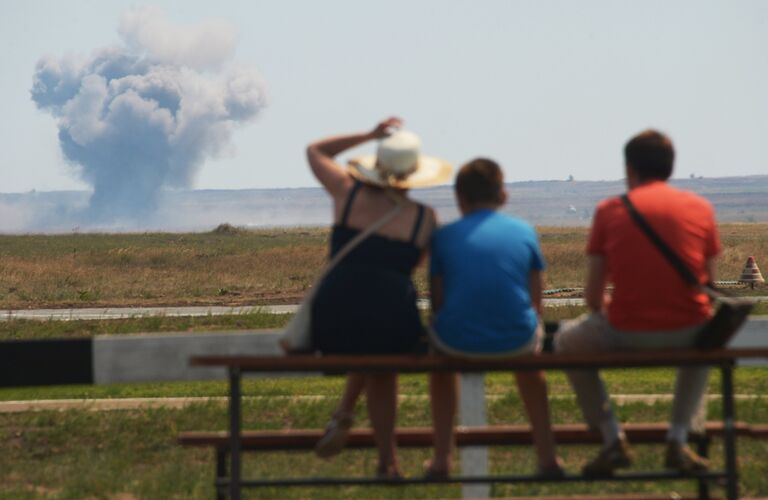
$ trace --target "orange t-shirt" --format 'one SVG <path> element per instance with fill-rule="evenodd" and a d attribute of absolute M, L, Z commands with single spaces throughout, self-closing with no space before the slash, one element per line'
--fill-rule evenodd
<path fill-rule="evenodd" d="M 604 256 L 608 280 L 614 284 L 613 295 L 607 307 L 608 322 L 615 328 L 625 331 L 652 331 L 684 328 L 705 322 L 712 315 L 708 296 L 686 283 L 630 217 L 620 198 L 611 198 L 600 203 L 596 211 L 587 250 L 588 255 Z M 665 182 L 658 181 L 630 190 L 629 196 L 638 211 L 665 243 L 672 248 L 700 281 L 705 284 L 709 279 L 706 268 L 706 261 L 720 252 L 720 243 L 715 222 L 714 211 L 709 202 L 696 194 L 674 188 Z"/>

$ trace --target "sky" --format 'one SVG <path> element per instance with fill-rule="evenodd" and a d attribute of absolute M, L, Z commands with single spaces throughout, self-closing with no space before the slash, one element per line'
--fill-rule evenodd
<path fill-rule="evenodd" d="M 67 160 L 59 145 L 56 116 L 37 107 L 30 97 L 36 65 L 41 58 L 88 57 L 96 50 L 121 43 L 120 24 L 130 10 L 149 6 L 163 13 L 169 23 L 186 26 L 218 21 L 234 32 L 232 59 L 214 71 L 227 72 L 227 65 L 255 68 L 264 84 L 264 107 L 232 125 L 232 134 L 193 168 L 186 186 L 198 189 L 232 189 L 318 186 L 303 158 L 306 144 L 323 136 L 368 130 L 388 115 L 402 116 L 407 128 L 421 135 L 424 152 L 459 164 L 480 154 L 501 162 L 508 181 L 564 179 L 571 175 L 578 180 L 620 179 L 623 175 L 621 148 L 631 135 L 650 126 L 669 133 L 677 147 L 676 177 L 768 174 L 765 147 L 768 129 L 768 1 L 642 1 L 597 0 L 483 1 L 437 0 L 370 2 L 356 0 L 292 1 L 161 1 L 148 3 L 91 0 L 43 1 L 0 0 L 0 173 L 0 193 L 91 189 L 80 166 Z M 372 144 L 354 152 L 369 152 Z"/>

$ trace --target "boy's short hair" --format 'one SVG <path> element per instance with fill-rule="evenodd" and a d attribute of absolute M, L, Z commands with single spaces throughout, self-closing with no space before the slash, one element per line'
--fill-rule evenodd
<path fill-rule="evenodd" d="M 455 182 L 455 192 L 467 202 L 471 204 L 501 203 L 503 198 L 503 172 L 497 163 L 492 160 L 484 158 L 477 158 L 463 165 L 458 172 Z"/>
<path fill-rule="evenodd" d="M 624 150 L 625 162 L 632 167 L 641 179 L 653 179 L 666 180 L 672 175 L 675 154 L 673 144 L 669 137 L 655 130 L 650 129 L 640 133 L 629 140 L 626 144 Z"/>

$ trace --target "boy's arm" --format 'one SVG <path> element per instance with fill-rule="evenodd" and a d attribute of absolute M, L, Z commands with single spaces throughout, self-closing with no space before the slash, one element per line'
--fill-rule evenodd
<path fill-rule="evenodd" d="M 541 270 L 532 270 L 529 274 L 529 290 L 532 306 L 539 316 L 542 316 L 543 312 L 542 296 L 543 282 Z"/>

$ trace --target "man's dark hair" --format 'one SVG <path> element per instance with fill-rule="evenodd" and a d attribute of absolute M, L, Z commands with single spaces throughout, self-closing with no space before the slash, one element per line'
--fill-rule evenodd
<path fill-rule="evenodd" d="M 642 180 L 656 179 L 661 180 L 667 180 L 672 174 L 675 153 L 673 145 L 669 137 L 655 130 L 650 129 L 640 133 L 629 140 L 625 146 L 624 153 L 626 164 L 631 166 Z"/>
<path fill-rule="evenodd" d="M 455 192 L 467 202 L 471 204 L 502 203 L 503 197 L 503 174 L 498 164 L 490 159 L 482 158 L 477 158 L 467 163 L 461 167 L 457 175 L 455 183 Z"/>

